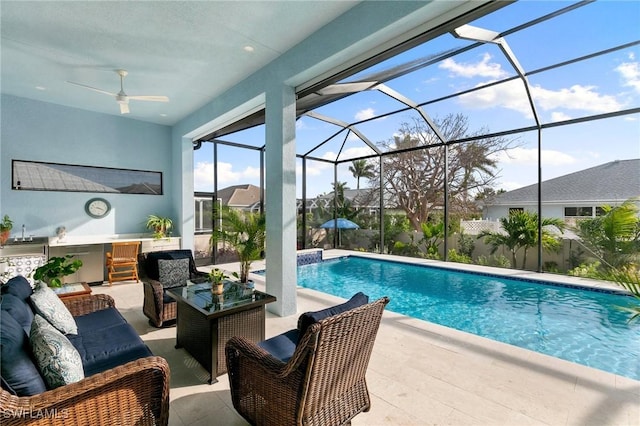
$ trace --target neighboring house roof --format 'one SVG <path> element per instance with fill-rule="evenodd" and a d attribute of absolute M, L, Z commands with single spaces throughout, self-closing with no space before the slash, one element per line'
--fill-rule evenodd
<path fill-rule="evenodd" d="M 97 183 L 89 179 L 69 173 L 59 169 L 54 165 L 48 165 L 40 163 L 30 162 L 19 162 L 14 165 L 15 180 L 19 183 L 20 187 L 28 188 L 34 190 L 71 191 L 100 192 L 109 193 L 117 193 L 121 191 L 114 188 Z"/>
<path fill-rule="evenodd" d="M 543 203 L 553 203 L 574 204 L 579 202 L 605 204 L 619 203 L 634 197 L 640 197 L 640 159 L 632 159 L 630 160 L 618 160 L 607 163 L 572 173 L 542 182 L 541 190 Z M 531 185 L 497 195 L 491 200 L 487 200 L 483 203 L 488 206 L 495 205 L 511 205 L 515 206 L 524 204 L 537 203 L 538 193 L 538 184 Z"/>
<path fill-rule="evenodd" d="M 217 197 L 222 199 L 223 204 L 231 207 L 246 208 L 253 206 L 260 201 L 260 188 L 250 184 L 245 184 L 243 185 L 235 185 L 219 190 L 218 189 Z"/>

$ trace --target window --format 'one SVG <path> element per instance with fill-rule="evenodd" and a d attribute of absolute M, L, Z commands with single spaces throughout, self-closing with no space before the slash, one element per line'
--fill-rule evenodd
<path fill-rule="evenodd" d="M 565 207 L 564 212 L 565 217 L 591 217 L 593 214 L 593 208 L 591 207 Z"/>
<path fill-rule="evenodd" d="M 81 192 L 117 193 L 163 195 L 162 172 L 123 169 L 54 163 L 12 160 L 12 190 L 27 190 Z"/>

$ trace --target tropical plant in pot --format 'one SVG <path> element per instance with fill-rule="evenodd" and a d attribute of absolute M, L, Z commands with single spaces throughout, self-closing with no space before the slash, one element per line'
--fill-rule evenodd
<path fill-rule="evenodd" d="M 209 273 L 209 278 L 212 284 L 212 291 L 217 294 L 222 294 L 224 287 L 224 280 L 229 278 L 224 272 L 224 271 L 218 268 L 213 268 Z"/>
<path fill-rule="evenodd" d="M 51 287 L 61 287 L 63 283 L 62 281 L 63 277 L 74 273 L 82 267 L 83 263 L 80 259 L 73 259 L 73 255 L 67 255 L 63 257 L 52 257 L 43 265 L 37 268 L 34 273 L 34 279 L 42 281 Z"/>
<path fill-rule="evenodd" d="M 0 245 L 4 245 L 7 240 L 9 239 L 11 231 L 13 226 L 13 222 L 8 215 L 5 214 L 0 223 Z"/>
<path fill-rule="evenodd" d="M 238 255 L 240 266 L 240 273 L 239 277 L 241 283 L 247 283 L 251 263 L 262 258 L 264 253 L 266 234 L 266 218 L 263 213 L 243 212 L 224 206 L 222 213 L 222 227 L 212 234 L 211 243 L 215 248 L 220 241 L 229 245 L 234 248 Z"/>
<path fill-rule="evenodd" d="M 147 229 L 152 229 L 154 238 L 158 239 L 166 237 L 172 228 L 172 220 L 169 218 L 151 214 L 147 218 L 146 225 Z"/>

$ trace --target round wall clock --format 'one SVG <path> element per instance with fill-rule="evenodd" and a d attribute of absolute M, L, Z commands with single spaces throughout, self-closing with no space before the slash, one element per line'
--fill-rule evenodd
<path fill-rule="evenodd" d="M 102 218 L 106 216 L 110 212 L 111 208 L 110 203 L 106 199 L 100 198 L 92 198 L 86 202 L 85 206 L 85 210 L 88 215 L 94 218 Z"/>

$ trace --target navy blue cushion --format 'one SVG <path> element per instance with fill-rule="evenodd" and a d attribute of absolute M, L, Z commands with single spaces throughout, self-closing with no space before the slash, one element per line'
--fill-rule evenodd
<path fill-rule="evenodd" d="M 0 358 L 0 371 L 4 384 L 15 394 L 19 396 L 29 396 L 39 394 L 46 391 L 46 386 L 36 366 L 30 356 L 31 352 L 28 337 L 21 325 L 4 310 L 0 314 Z"/>
<path fill-rule="evenodd" d="M 0 309 L 15 319 L 23 328 L 27 334 L 30 333 L 31 324 L 34 318 L 34 314 L 31 308 L 26 301 L 20 299 L 12 294 L 5 294 L 1 296 L 0 305 Z"/>
<path fill-rule="evenodd" d="M 328 308 L 319 311 L 302 313 L 298 320 L 298 329 L 300 330 L 300 334 L 303 335 L 309 326 L 324 319 L 347 311 L 363 305 L 367 304 L 369 300 L 368 296 L 361 292 L 358 292 L 345 303 Z"/>
<path fill-rule="evenodd" d="M 85 377 L 92 375 L 137 359 L 152 355 L 152 353 L 116 308 L 108 308 L 84 315 L 75 317 L 78 328 L 78 334 L 67 336 L 79 353 L 82 361 Z"/>
<path fill-rule="evenodd" d="M 145 268 L 146 276 L 154 280 L 159 280 L 159 275 L 158 260 L 161 259 L 169 260 L 174 259 L 182 259 L 186 258 L 190 259 L 190 265 L 189 269 L 191 273 L 195 266 L 196 265 L 191 265 L 192 254 L 190 250 L 187 249 L 183 250 L 173 250 L 167 251 L 151 252 L 146 255 Z"/>
<path fill-rule="evenodd" d="M 98 330 L 105 329 L 119 325 L 126 324 L 127 322 L 120 312 L 115 308 L 111 307 L 111 308 L 104 309 L 92 312 L 88 314 L 74 317 L 78 330 L 78 334 L 84 334 L 96 332 Z"/>
<path fill-rule="evenodd" d="M 13 277 L 6 283 L 2 287 L 2 294 L 11 294 L 17 297 L 21 300 L 27 300 L 33 292 L 33 290 L 30 284 L 26 278 L 20 275 L 16 275 L 18 276 Z"/>
<path fill-rule="evenodd" d="M 285 363 L 292 357 L 300 337 L 300 333 L 297 329 L 293 329 L 264 341 L 258 342 L 257 345 L 264 349 L 276 358 Z"/>

